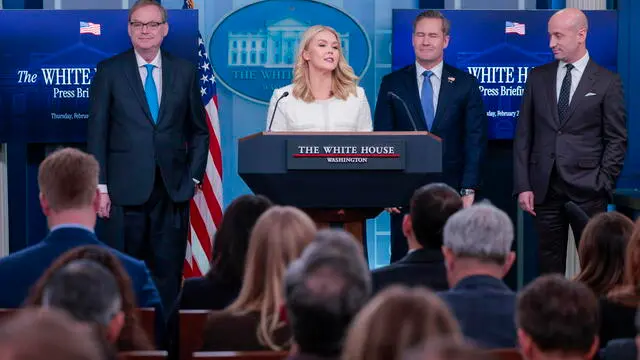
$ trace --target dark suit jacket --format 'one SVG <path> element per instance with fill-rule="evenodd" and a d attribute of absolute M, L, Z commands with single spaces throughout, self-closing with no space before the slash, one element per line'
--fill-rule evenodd
<path fill-rule="evenodd" d="M 260 318 L 260 312 L 251 312 L 244 314 L 235 314 L 224 311 L 212 311 L 207 320 L 203 336 L 203 351 L 261 351 L 270 350 L 269 348 L 261 344 L 257 336 L 257 331 Z M 274 340 L 278 345 L 282 346 L 290 340 L 291 336 L 289 325 L 284 325 L 274 332 Z"/>
<path fill-rule="evenodd" d="M 241 284 L 228 284 L 215 277 L 205 276 L 203 277 L 187 279 L 184 281 L 182 289 L 176 302 L 177 307 L 176 310 L 185 309 L 191 309 L 198 310 L 202 309 L 209 310 L 221 310 L 228 306 L 237 297 L 240 290 Z"/>
<path fill-rule="evenodd" d="M 599 299 L 601 321 L 599 334 L 600 342 L 600 347 L 605 347 L 610 340 L 624 338 L 631 338 L 636 336 L 637 331 L 635 325 L 635 319 L 637 307 L 614 302 L 603 297 Z"/>
<path fill-rule="evenodd" d="M 547 193 L 551 172 L 555 163 L 559 175 L 568 185 L 566 194 L 572 200 L 580 202 L 600 196 L 611 196 L 622 167 L 627 145 L 626 113 L 621 82 L 619 76 L 589 60 L 584 72 L 572 98 L 568 117 L 564 123 L 560 123 L 557 107 L 556 93 L 557 61 L 533 69 L 529 74 L 518 121 L 514 142 L 514 194 L 533 190 L 536 205 L 543 202 Z"/>
<path fill-rule="evenodd" d="M 206 167 L 209 136 L 205 113 L 200 94 L 199 78 L 194 64 L 161 50 L 162 68 L 162 94 L 157 124 L 153 124 L 133 49 L 99 63 L 91 86 L 88 131 L 88 151 L 96 157 L 100 165 L 100 184 L 107 184 L 110 197 L 114 204 L 124 206 L 142 204 L 148 199 L 153 187 L 156 167 L 160 168 L 161 175 L 169 195 L 174 202 L 188 201 L 194 194 L 194 179 L 201 181 Z"/>
<path fill-rule="evenodd" d="M 47 268 L 62 254 L 78 246 L 91 245 L 106 246 L 92 233 L 84 229 L 68 227 L 55 230 L 37 244 L 0 259 L 0 289 L 5 289 L 0 292 L 0 308 L 19 308 L 28 295 L 30 287 L 34 285 Z M 117 256 L 130 277 L 139 307 L 153 307 L 160 311 L 162 310 L 159 294 L 155 285 L 144 262 L 136 259 L 112 249 L 113 253 Z"/>
<path fill-rule="evenodd" d="M 487 275 L 474 275 L 463 279 L 454 287 L 448 291 L 439 294 L 448 305 L 459 322 L 464 336 L 476 342 L 480 347 L 489 349 L 496 348 L 513 348 L 517 346 L 517 341 L 514 316 L 515 312 L 516 294 L 504 284 L 502 280 Z"/>
<path fill-rule="evenodd" d="M 638 351 L 635 340 L 636 339 L 630 338 L 628 339 L 619 339 L 611 341 L 604 349 L 600 355 L 600 359 L 609 360 L 637 360 Z"/>
<path fill-rule="evenodd" d="M 466 188 L 477 188 L 480 184 L 480 169 L 486 151 L 487 139 L 487 119 L 477 81 L 471 74 L 459 70 L 444 63 L 441 84 L 436 112 L 431 132 L 442 139 L 442 153 L 443 181 L 455 189 Z M 402 103 L 387 95 L 392 91 L 405 101 L 419 131 L 427 131 L 419 95 L 415 63 L 384 76 L 381 83 L 374 115 L 374 131 L 413 131 L 414 127 Z M 430 154 L 424 154 L 426 160 Z"/>
<path fill-rule="evenodd" d="M 435 291 L 447 290 L 449 288 L 444 263 L 444 258 L 440 250 L 422 249 L 418 249 L 408 254 L 396 263 L 372 271 L 372 282 L 374 294 L 386 287 L 395 284 L 400 284 L 410 286 L 423 286 L 431 289 Z"/>

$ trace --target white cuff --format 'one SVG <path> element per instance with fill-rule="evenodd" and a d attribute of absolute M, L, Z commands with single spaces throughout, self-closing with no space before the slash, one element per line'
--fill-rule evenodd
<path fill-rule="evenodd" d="M 192 178 L 192 179 L 196 185 L 199 185 L 200 183 L 200 181 L 194 178 Z"/>
<path fill-rule="evenodd" d="M 98 184 L 98 189 L 100 192 L 101 193 L 108 193 L 108 189 L 106 184 Z"/>

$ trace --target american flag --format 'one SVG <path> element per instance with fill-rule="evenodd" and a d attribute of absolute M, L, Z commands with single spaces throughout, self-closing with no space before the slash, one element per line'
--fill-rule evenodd
<path fill-rule="evenodd" d="M 201 95 L 206 112 L 206 118 L 210 136 L 209 150 L 205 176 L 202 185 L 202 190 L 198 191 L 190 203 L 190 222 L 186 255 L 184 265 L 184 278 L 201 276 L 209 270 L 213 244 L 213 238 L 222 220 L 222 206 L 223 202 L 222 183 L 222 162 L 216 84 L 211 65 L 202 36 L 198 33 L 199 78 Z M 188 9 L 194 8 L 193 0 L 185 0 L 183 8 Z"/>
<path fill-rule="evenodd" d="M 80 34 L 86 34 L 101 35 L 101 25 L 99 24 L 88 22 L 81 21 L 80 24 Z"/>
<path fill-rule="evenodd" d="M 521 35 L 525 35 L 525 24 L 514 22 L 506 21 L 505 26 L 505 34 L 514 33 Z"/>

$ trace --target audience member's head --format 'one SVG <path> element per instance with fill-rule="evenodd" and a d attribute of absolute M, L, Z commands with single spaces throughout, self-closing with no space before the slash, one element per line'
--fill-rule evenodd
<path fill-rule="evenodd" d="M 599 296 L 606 295 L 613 289 L 623 284 L 625 256 L 626 249 L 633 229 L 633 222 L 627 217 L 617 212 L 605 212 L 596 215 L 590 219 L 583 231 L 580 241 L 578 251 L 581 270 L 575 279 L 584 283 Z"/>
<path fill-rule="evenodd" d="M 572 358 L 591 359 L 598 350 L 599 312 L 598 300 L 593 292 L 583 283 L 569 280 L 558 274 L 541 276 L 528 285 L 518 294 L 516 308 L 516 323 L 519 342 L 523 355 L 530 360 L 546 359 L 551 357 L 560 358 Z"/>
<path fill-rule="evenodd" d="M 285 298 L 289 321 L 295 343 L 301 353 L 327 357 L 336 357 L 340 355 L 345 335 L 351 321 L 368 300 L 371 293 L 371 276 L 360 247 L 353 236 L 341 230 L 323 230 L 318 232 L 315 239 L 304 251 L 301 257 L 290 265 L 285 276 Z"/>
<path fill-rule="evenodd" d="M 463 338 L 458 324 L 446 305 L 436 294 L 425 288 L 410 288 L 395 285 L 386 288 L 377 295 L 363 308 L 350 325 L 343 351 L 342 360 L 388 360 L 401 359 L 405 352 L 418 346 L 433 338 L 449 337 L 460 342 Z"/>
<path fill-rule="evenodd" d="M 25 305 L 42 306 L 46 286 L 58 271 L 74 261 L 83 259 L 97 262 L 107 269 L 115 278 L 121 298 L 121 309 L 124 314 L 124 323 L 116 342 L 116 347 L 118 351 L 151 350 L 153 346 L 142 329 L 137 313 L 137 305 L 135 295 L 131 283 L 130 277 L 116 256 L 107 248 L 99 246 L 80 246 L 72 249 L 63 254 L 49 267 L 32 288 L 29 296 L 25 301 Z"/>
<path fill-rule="evenodd" d="M 220 281 L 230 284 L 241 284 L 244 272 L 245 260 L 251 232 L 258 218 L 269 208 L 273 205 L 269 199 L 261 195 L 244 195 L 233 200 L 225 210 L 220 226 L 215 235 L 213 250 L 215 257 L 212 261 L 211 268 L 207 276 L 214 277 Z"/>
<path fill-rule="evenodd" d="M 626 249 L 625 259 L 624 280 L 624 285 L 614 290 L 610 293 L 610 299 L 617 302 L 623 303 L 629 306 L 634 306 L 636 307 L 640 305 L 640 218 L 635 222 L 633 231 Z"/>
<path fill-rule="evenodd" d="M 102 344 L 91 328 L 75 321 L 67 314 L 62 311 L 51 309 L 21 309 L 0 323 L 0 359 L 7 360 L 107 360 L 107 355 Z"/>
<path fill-rule="evenodd" d="M 426 343 L 414 349 L 407 351 L 401 360 L 498 360 L 487 351 L 479 349 L 467 343 L 463 343 L 458 340 L 449 338 L 439 338 L 426 341 Z"/>
<path fill-rule="evenodd" d="M 439 250 L 443 243 L 443 229 L 448 218 L 463 207 L 462 201 L 460 195 L 451 187 L 443 183 L 434 183 L 420 187 L 415 191 L 410 201 L 410 213 L 404 217 L 403 224 L 403 232 L 408 240 L 410 249 L 423 248 Z"/>
<path fill-rule="evenodd" d="M 41 307 L 61 309 L 67 311 L 77 321 L 95 325 L 102 330 L 108 341 L 115 344 L 124 324 L 124 314 L 122 310 L 122 302 L 117 283 L 113 275 L 104 266 L 91 260 L 82 259 L 70 262 L 55 272 L 44 287 Z"/>
<path fill-rule="evenodd" d="M 312 219 L 302 211 L 296 208 L 288 206 L 273 206 L 259 217 L 250 236 L 242 287 L 238 297 L 226 310 L 233 312 L 260 312 L 260 318 L 258 330 L 258 339 L 263 345 L 275 350 L 280 350 L 283 344 L 276 344 L 273 335 L 275 331 L 282 323 L 282 319 L 278 316 L 284 303 L 283 284 L 283 279 L 286 268 L 293 261 L 298 258 L 304 249 L 313 239 L 316 233 L 316 226 Z"/>
<path fill-rule="evenodd" d="M 62 148 L 48 155 L 39 166 L 38 179 L 40 194 L 40 203 L 44 214 L 47 218 L 50 227 L 63 223 L 78 223 L 93 228 L 96 220 L 96 213 L 99 207 L 98 187 L 99 165 L 93 156 L 73 148 Z"/>
<path fill-rule="evenodd" d="M 445 226 L 443 239 L 444 243 L 443 250 L 448 279 L 451 288 L 464 278 L 473 275 L 487 275 L 499 278 L 504 277 L 511 267 L 515 259 L 515 254 L 511 249 L 514 236 L 513 224 L 507 214 L 501 210 L 489 204 L 481 203 L 459 211 L 450 217 Z"/>

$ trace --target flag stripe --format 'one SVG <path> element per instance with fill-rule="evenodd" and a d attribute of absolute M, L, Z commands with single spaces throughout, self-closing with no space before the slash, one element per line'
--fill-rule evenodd
<path fill-rule="evenodd" d="M 218 112 L 218 102 L 216 88 L 216 83 L 202 36 L 198 33 L 198 74 L 202 100 L 205 110 L 207 127 L 210 136 L 206 167 L 204 177 L 201 183 L 201 190 L 197 191 L 190 204 L 190 219 L 189 234 L 184 269 L 185 277 L 201 276 L 209 270 L 213 246 L 213 239 L 222 219 L 223 190 L 222 192 L 222 159 L 220 131 Z M 192 9 L 195 3 L 191 0 L 184 0 L 183 9 Z"/>

